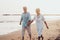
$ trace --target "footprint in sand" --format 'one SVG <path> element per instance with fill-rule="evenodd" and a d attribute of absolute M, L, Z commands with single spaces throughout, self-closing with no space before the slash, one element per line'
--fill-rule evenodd
<path fill-rule="evenodd" d="M 18 37 L 19 40 L 21 40 L 21 37 Z"/>
<path fill-rule="evenodd" d="M 35 38 L 32 38 L 32 40 L 35 40 Z"/>
<path fill-rule="evenodd" d="M 54 40 L 60 40 L 60 33 L 59 36 Z"/>
<path fill-rule="evenodd" d="M 29 38 L 28 36 L 27 38 Z"/>
<path fill-rule="evenodd" d="M 15 39 L 10 39 L 13 40 Z"/>
<path fill-rule="evenodd" d="M 20 39 L 20 37 L 17 38 Z"/>
<path fill-rule="evenodd" d="M 54 40 L 54 37 L 51 37 L 47 40 Z"/>
<path fill-rule="evenodd" d="M 60 33 L 60 29 L 56 29 L 59 33 Z"/>
<path fill-rule="evenodd" d="M 39 39 L 37 38 L 36 38 L 37 40 Z"/>
<path fill-rule="evenodd" d="M 35 33 L 34 35 L 36 35 Z"/>
<path fill-rule="evenodd" d="M 50 40 L 49 38 L 48 40 Z"/>

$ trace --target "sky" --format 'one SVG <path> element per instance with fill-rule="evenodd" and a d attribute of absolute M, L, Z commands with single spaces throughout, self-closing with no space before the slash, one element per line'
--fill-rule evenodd
<path fill-rule="evenodd" d="M 42 9 L 41 10 L 41 13 L 45 14 L 43 13 L 50 14 L 60 14 L 60 0 L 0 0 L 0 14 L 7 13 L 20 13 L 20 15 L 23 11 L 22 8 L 23 6 L 27 6 L 28 10 L 31 14 L 34 14 L 35 13 L 35 9 L 38 8 Z"/>
<path fill-rule="evenodd" d="M 14 14 L 16 13 L 17 15 L 19 13 L 20 15 L 23 11 L 22 8 L 24 7 L 22 6 L 27 6 L 28 10 L 31 14 L 35 14 L 35 10 L 36 8 L 40 8 L 42 14 L 60 14 L 60 0 L 0 0 L 0 17 L 0 21 L 4 22 L 13 21 L 20 21 L 19 16 L 1 16 L 1 14 L 5 14 L 3 13 L 7 14 L 5 13 Z M 7 33 L 8 33 L 17 29 L 20 29 L 18 25 L 20 25 L 18 23 L 14 24 L 15 23 L 10 24 L 12 23 L 8 23 L 6 24 L 5 22 L 4 24 L 0 24 L 0 33 L 1 35 Z M 49 19 L 53 20 L 51 19 L 57 20 L 55 18 L 59 19 L 60 17 L 59 15 L 59 17 L 55 16 L 57 17 L 53 16 L 48 16 L 50 17 L 46 16 L 45 15 L 46 19 L 47 19 L 51 20 Z M 17 26 L 18 26 L 18 27 L 17 28 Z"/>

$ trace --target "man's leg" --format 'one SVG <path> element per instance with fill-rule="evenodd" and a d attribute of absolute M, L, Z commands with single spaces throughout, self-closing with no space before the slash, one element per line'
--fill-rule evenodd
<path fill-rule="evenodd" d="M 29 27 L 27 27 L 27 31 L 30 38 L 30 40 L 31 40 L 31 28 Z"/>
<path fill-rule="evenodd" d="M 25 28 L 22 28 L 22 40 L 24 40 Z"/>

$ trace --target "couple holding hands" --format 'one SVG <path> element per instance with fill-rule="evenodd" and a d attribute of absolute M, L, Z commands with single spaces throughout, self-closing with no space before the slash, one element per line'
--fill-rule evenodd
<path fill-rule="evenodd" d="M 30 40 L 31 40 L 31 29 L 30 25 L 35 19 L 36 23 L 37 30 L 38 36 L 38 40 L 40 40 L 41 37 L 42 39 L 43 40 L 44 38 L 42 35 L 43 26 L 45 26 L 43 24 L 44 22 L 47 28 L 48 29 L 49 29 L 47 24 L 43 16 L 42 14 L 41 16 L 40 9 L 38 8 L 36 8 L 36 16 L 34 16 L 34 17 L 31 21 L 31 17 L 29 12 L 27 12 L 27 7 L 25 6 L 24 5 L 23 10 L 24 11 L 21 16 L 20 26 L 22 22 L 22 40 L 24 40 L 24 36 L 25 32 L 26 29 L 30 38 Z"/>

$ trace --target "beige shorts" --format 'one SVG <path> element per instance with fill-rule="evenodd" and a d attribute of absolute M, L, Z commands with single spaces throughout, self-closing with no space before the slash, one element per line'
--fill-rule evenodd
<path fill-rule="evenodd" d="M 26 29 L 29 35 L 30 33 L 31 35 L 31 27 L 30 26 L 28 27 L 23 27 L 22 30 L 22 36 L 24 36 Z"/>

